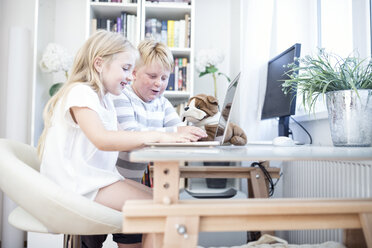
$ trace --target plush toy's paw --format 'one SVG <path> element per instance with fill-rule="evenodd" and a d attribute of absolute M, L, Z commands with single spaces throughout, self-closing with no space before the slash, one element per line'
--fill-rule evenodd
<path fill-rule="evenodd" d="M 232 136 L 230 140 L 230 143 L 234 145 L 245 145 L 247 142 L 247 138 L 245 133 L 243 129 L 240 128 L 240 127 L 233 123 L 230 123 L 230 124 L 232 131 Z"/>
<path fill-rule="evenodd" d="M 202 139 L 202 141 L 213 141 L 214 139 L 215 133 L 217 128 L 217 124 L 215 125 L 205 125 L 205 130 L 208 136 L 207 137 Z"/>
<path fill-rule="evenodd" d="M 247 142 L 246 138 L 245 138 L 238 136 L 233 136 L 230 141 L 230 143 L 234 145 L 241 146 L 245 145 Z"/>

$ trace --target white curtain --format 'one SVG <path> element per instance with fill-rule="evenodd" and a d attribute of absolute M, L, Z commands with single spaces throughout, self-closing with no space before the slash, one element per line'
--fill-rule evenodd
<path fill-rule="evenodd" d="M 266 66 L 270 56 L 270 52 L 272 32 L 272 23 L 274 19 L 274 0 L 265 0 L 261 1 L 251 0 L 243 0 L 241 3 L 241 30 L 242 39 L 241 72 L 240 86 L 238 98 L 239 114 L 239 124 L 245 131 L 249 140 L 256 140 L 260 139 L 259 134 L 257 131 L 260 127 L 260 120 L 259 116 L 260 112 L 260 99 L 261 85 L 265 83 Z"/>
<path fill-rule="evenodd" d="M 241 0 L 242 41 L 241 70 L 242 71 L 238 101 L 239 111 L 239 124 L 245 131 L 249 140 L 270 140 L 278 135 L 277 120 L 273 119 L 260 121 L 262 104 L 264 99 L 266 85 L 267 63 L 272 58 L 296 43 L 302 43 L 301 55 L 311 54 L 316 48 L 317 37 L 316 4 L 316 0 Z"/>

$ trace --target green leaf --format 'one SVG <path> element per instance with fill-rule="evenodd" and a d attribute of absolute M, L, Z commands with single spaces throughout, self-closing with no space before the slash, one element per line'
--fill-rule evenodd
<path fill-rule="evenodd" d="M 199 77 L 201 77 L 207 74 L 209 74 L 209 72 L 205 71 L 204 72 L 200 72 Z"/>
<path fill-rule="evenodd" d="M 224 73 L 220 72 L 219 71 L 218 76 L 222 75 L 225 76 L 228 82 L 231 82 L 231 79 Z"/>
<path fill-rule="evenodd" d="M 206 71 L 209 73 L 214 73 L 218 71 L 218 69 L 214 66 L 210 66 L 206 68 Z"/>
<path fill-rule="evenodd" d="M 49 90 L 49 95 L 52 96 L 63 86 L 63 83 L 56 83 L 54 84 L 53 84 Z"/>

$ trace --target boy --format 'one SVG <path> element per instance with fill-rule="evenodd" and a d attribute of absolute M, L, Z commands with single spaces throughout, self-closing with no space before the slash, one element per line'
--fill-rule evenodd
<path fill-rule="evenodd" d="M 138 131 L 153 130 L 167 132 L 191 132 L 195 135 L 201 137 L 205 137 L 205 133 L 202 129 L 191 126 L 183 126 L 180 118 L 169 101 L 162 95 L 168 84 L 169 76 L 173 66 L 173 55 L 165 44 L 148 39 L 141 42 L 138 47 L 140 56 L 137 60 L 133 73 L 134 80 L 132 85 L 125 88 L 120 96 L 114 96 L 113 101 L 116 109 L 119 126 L 123 130 L 133 130 Z M 117 167 L 120 173 L 126 178 L 140 181 L 147 164 L 129 163 L 126 152 L 120 152 L 117 163 Z"/>

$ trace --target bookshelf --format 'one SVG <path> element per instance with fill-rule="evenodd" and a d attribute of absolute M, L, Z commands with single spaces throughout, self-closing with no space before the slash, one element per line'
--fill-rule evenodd
<path fill-rule="evenodd" d="M 135 3 L 131 3 L 135 1 L 117 2 L 112 1 L 108 2 L 87 0 L 87 6 L 88 4 L 87 12 L 88 20 L 87 24 L 88 36 L 93 33 L 97 29 L 103 29 L 120 32 L 124 32 L 123 27 L 124 23 L 117 23 L 117 18 L 123 19 L 122 13 L 125 12 L 126 17 L 125 20 L 127 25 L 125 25 L 126 29 L 125 30 L 126 37 L 136 46 L 139 41 L 141 36 L 140 31 L 140 20 L 139 16 L 141 15 L 141 0 L 140 0 Z"/>
<path fill-rule="evenodd" d="M 193 93 L 194 63 L 194 8 L 193 1 L 189 4 L 181 1 L 173 2 L 156 1 L 154 2 L 144 0 L 115 2 L 105 2 L 93 0 L 87 0 L 87 14 L 88 18 L 86 30 L 88 36 L 98 28 L 102 28 L 106 29 L 109 24 L 113 27 L 112 31 L 118 31 L 117 25 L 116 21 L 118 17 L 122 17 L 122 11 L 130 15 L 136 16 L 134 27 L 134 37 L 131 38 L 126 35 L 131 42 L 137 47 L 139 41 L 149 36 L 154 37 L 146 31 L 146 22 L 151 19 L 156 19 L 156 22 L 163 24 L 165 21 L 168 25 L 169 20 L 179 23 L 177 25 L 182 27 L 177 33 L 182 33 L 179 38 L 177 37 L 177 42 L 168 43 L 170 38 L 167 34 L 167 44 L 173 55 L 175 60 L 187 59 L 187 65 L 181 62 L 179 63 L 180 67 L 175 69 L 184 68 L 182 72 L 177 73 L 173 72 L 174 82 L 172 86 L 172 90 L 167 89 L 164 94 L 171 102 L 174 106 L 186 102 Z M 121 32 L 124 34 L 124 28 L 121 28 Z"/>

